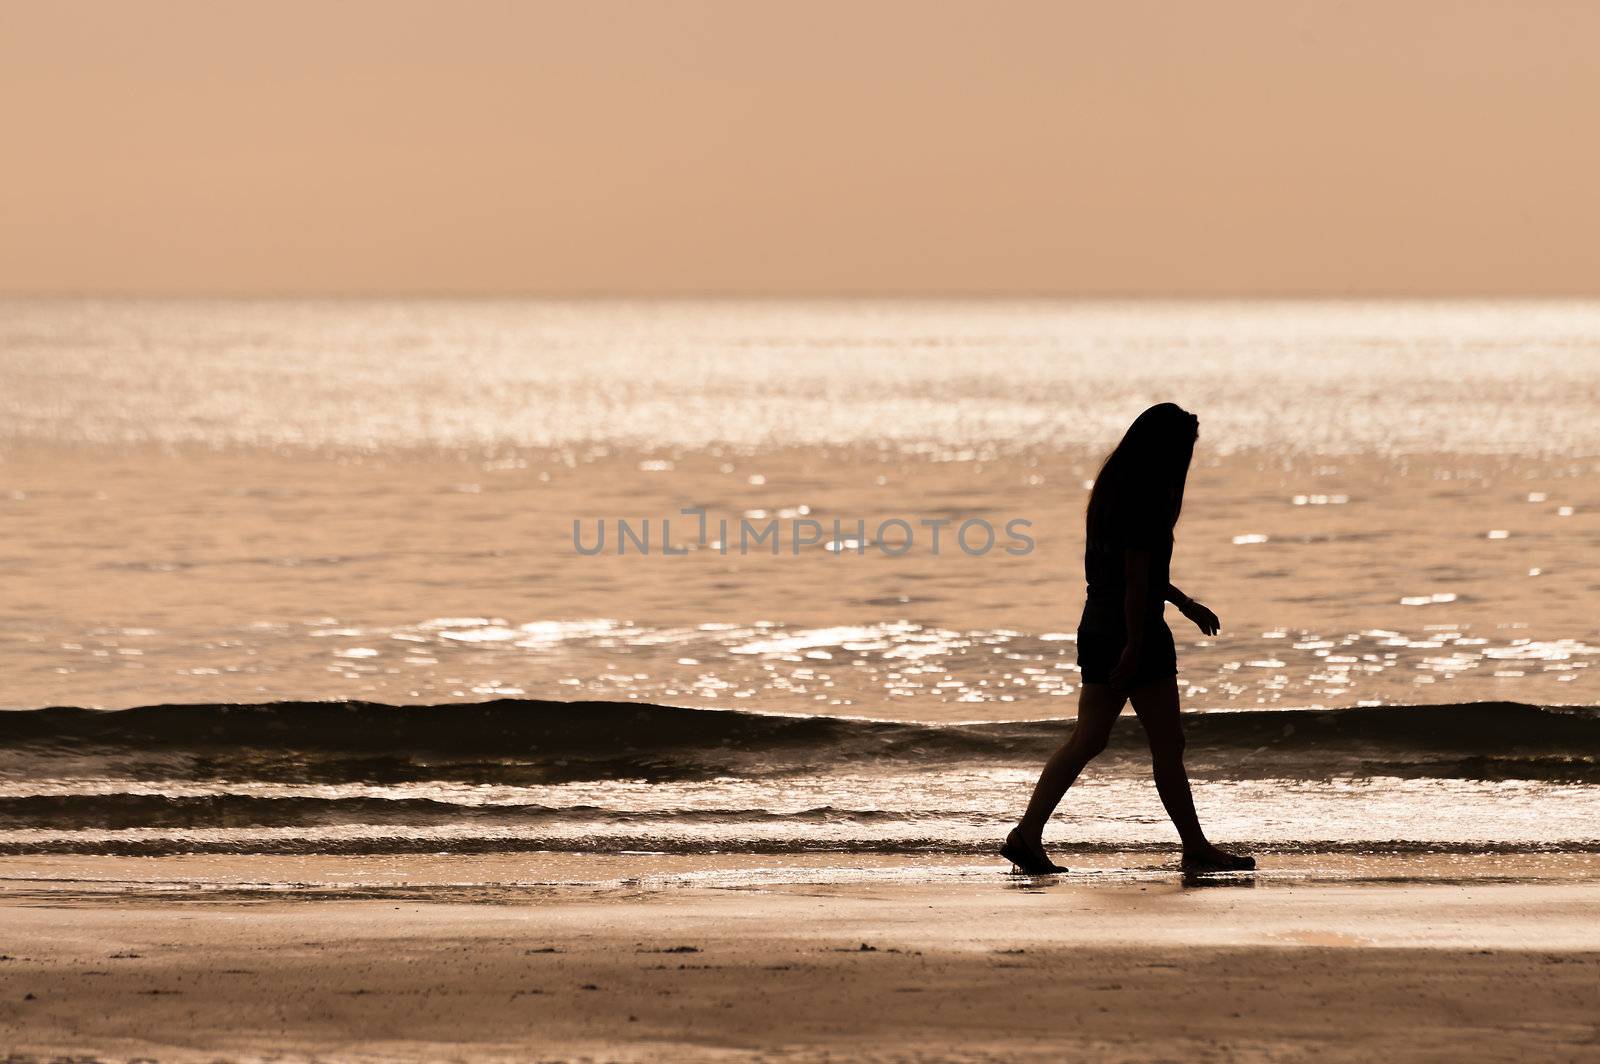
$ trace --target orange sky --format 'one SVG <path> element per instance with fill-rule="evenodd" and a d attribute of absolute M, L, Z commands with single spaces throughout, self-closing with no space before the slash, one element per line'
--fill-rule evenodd
<path fill-rule="evenodd" d="M 1600 3 L 1530 0 L 1291 0 L 1109 3 L 906 0 L 453 0 L 0 0 L 0 291 L 682 293 L 1600 293 Z"/>

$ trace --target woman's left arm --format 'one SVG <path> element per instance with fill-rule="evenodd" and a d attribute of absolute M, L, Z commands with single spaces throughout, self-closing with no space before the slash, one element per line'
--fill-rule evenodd
<path fill-rule="evenodd" d="M 1189 597 L 1174 584 L 1168 583 L 1164 597 L 1165 601 L 1170 601 L 1178 608 L 1181 614 L 1191 620 L 1205 635 L 1214 636 L 1220 632 L 1220 621 L 1215 613 L 1201 603 Z"/>

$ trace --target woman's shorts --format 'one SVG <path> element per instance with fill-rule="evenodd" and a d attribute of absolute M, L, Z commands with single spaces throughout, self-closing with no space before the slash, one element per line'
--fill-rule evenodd
<path fill-rule="evenodd" d="M 1145 634 L 1133 676 L 1128 686 L 1135 687 L 1154 681 L 1174 677 L 1177 672 L 1175 644 L 1170 629 L 1163 620 L 1151 619 L 1146 622 Z M 1124 633 L 1109 634 L 1084 630 L 1080 627 L 1077 640 L 1078 662 L 1083 683 L 1109 684 L 1111 673 L 1120 660 L 1126 642 Z"/>

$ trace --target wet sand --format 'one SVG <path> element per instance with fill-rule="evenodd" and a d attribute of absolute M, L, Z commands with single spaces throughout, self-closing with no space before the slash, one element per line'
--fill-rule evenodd
<path fill-rule="evenodd" d="M 1589 857 L 1477 857 L 1470 865 L 1440 857 L 1311 864 L 1286 859 L 1259 877 L 1191 887 L 1167 868 L 1093 868 L 1058 881 L 1010 878 L 980 864 L 870 862 L 851 868 L 730 861 L 711 870 L 645 858 L 600 860 L 594 875 L 641 874 L 587 883 L 488 881 L 517 865 L 511 858 L 382 860 L 7 858 L 0 865 L 4 960 L 0 960 L 0 1046 L 20 1060 L 75 1054 L 105 1059 L 969 1060 L 1585 1060 L 1600 1057 L 1600 887 Z"/>

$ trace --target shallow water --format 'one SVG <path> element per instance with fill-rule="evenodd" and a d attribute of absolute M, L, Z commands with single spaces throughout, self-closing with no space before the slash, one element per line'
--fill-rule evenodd
<path fill-rule="evenodd" d="M 336 787 L 269 784 L 246 788 L 154 780 L 134 790 L 169 800 L 139 816 L 123 805 L 120 817 L 138 826 L 103 827 L 107 796 L 128 794 L 125 782 L 87 779 L 0 787 L 0 807 L 13 810 L 20 797 L 92 797 L 102 804 L 99 817 L 72 811 L 73 826 L 0 827 L 0 854 L 389 853 L 580 851 L 690 854 L 823 852 L 993 854 L 1036 773 L 1026 768 L 957 769 L 916 773 L 830 774 L 809 779 L 580 784 L 507 788 L 500 793 L 445 785 Z M 1600 842 L 1600 788 L 1539 782 L 1374 778 L 1343 780 L 1215 780 L 1196 784 L 1196 801 L 1214 838 L 1258 851 L 1388 853 L 1598 852 Z M 1117 773 L 1082 781 L 1050 833 L 1051 843 L 1073 853 L 1176 850 L 1176 838 L 1149 783 L 1140 777 Z M 230 799 L 227 815 L 198 802 L 185 808 L 176 799 Z M 302 804 L 293 811 L 270 808 L 296 799 Z M 248 792 L 255 809 L 241 808 L 239 794 Z M 366 801 L 352 809 L 352 788 Z M 419 797 L 435 805 L 419 810 Z"/>
<path fill-rule="evenodd" d="M 1039 762 L 1067 732 L 1061 721 L 931 725 L 607 703 L 505 701 L 479 706 L 402 707 L 327 703 L 163 708 L 123 711 L 39 710 L 0 717 L 0 853 L 471 853 L 517 851 L 697 853 L 989 853 L 1022 803 Z M 1600 852 L 1600 710 L 1493 705 L 1214 712 L 1190 719 L 1190 764 L 1200 806 L 1215 837 L 1276 852 Z M 1172 833 L 1154 793 L 1141 738 L 1129 721 L 1070 796 L 1056 830 L 1061 843 L 1080 853 L 1170 847 Z"/>

